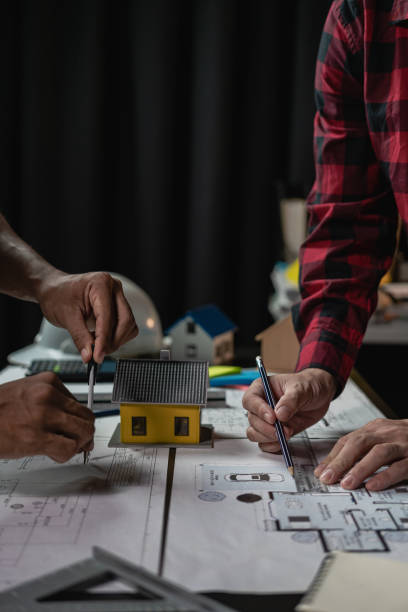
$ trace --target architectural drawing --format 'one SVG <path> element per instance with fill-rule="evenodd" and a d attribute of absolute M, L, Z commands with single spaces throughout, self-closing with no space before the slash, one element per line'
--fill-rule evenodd
<path fill-rule="evenodd" d="M 247 422 L 241 403 L 242 392 L 226 390 L 226 407 L 211 407 L 203 410 L 203 422 L 213 423 L 218 436 L 214 449 L 177 449 L 169 515 L 164 563 L 164 576 L 196 591 L 286 592 L 306 590 L 326 551 L 339 550 L 385 555 L 395 559 L 408 560 L 408 486 L 404 484 L 383 492 L 369 492 L 363 488 L 348 493 L 337 486 L 325 486 L 314 477 L 313 469 L 327 454 L 338 437 L 381 415 L 353 382 L 349 381 L 343 394 L 333 402 L 324 420 L 289 441 L 297 477 L 291 478 L 281 456 L 264 453 L 245 437 Z M 82 453 L 66 464 L 57 464 L 44 457 L 31 457 L 18 460 L 0 460 L 0 590 L 90 556 L 92 546 L 96 544 L 156 572 L 159 567 L 168 457 L 167 449 L 108 448 L 107 444 L 118 422 L 118 417 L 99 418 L 90 464 L 82 465 Z"/>
<path fill-rule="evenodd" d="M 349 381 L 345 394 L 331 404 L 325 423 L 320 423 L 289 441 L 295 468 L 295 479 L 288 474 L 281 456 L 262 453 L 255 444 L 243 439 L 217 441 L 212 455 L 201 453 L 190 455 L 185 451 L 177 451 L 165 562 L 165 576 L 196 590 L 224 590 L 258 592 L 293 592 L 306 590 L 325 553 L 334 550 L 380 554 L 408 561 L 408 487 L 404 484 L 383 492 L 369 492 L 364 487 L 349 493 L 338 486 L 325 486 L 313 476 L 314 468 L 327 454 L 339 436 L 381 415 L 355 384 Z M 191 551 L 201 551 L 199 560 Z"/>
<path fill-rule="evenodd" d="M 84 466 L 81 453 L 64 465 L 57 464 L 42 456 L 0 461 L 0 588 L 4 588 L 89 556 L 92 545 L 101 545 L 157 572 L 159 560 L 161 531 L 167 463 L 167 451 L 152 449 L 133 450 L 107 448 L 107 442 L 117 422 L 117 416 L 98 420 L 95 442 L 90 463 Z"/>

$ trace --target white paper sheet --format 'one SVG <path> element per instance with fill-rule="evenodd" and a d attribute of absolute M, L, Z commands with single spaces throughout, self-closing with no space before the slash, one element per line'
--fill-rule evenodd
<path fill-rule="evenodd" d="M 326 487 L 313 477 L 313 468 L 328 452 L 336 438 L 381 415 L 354 382 L 349 381 L 341 397 L 333 402 L 324 420 L 289 442 L 295 463 L 296 480 L 290 478 L 281 456 L 263 453 L 246 439 L 216 440 L 214 450 L 177 449 L 165 558 L 165 576 L 194 590 L 211 590 L 253 592 L 293 592 L 306 590 L 326 550 L 370 551 L 402 560 L 408 560 L 408 487 L 403 485 L 385 493 L 345 492 L 338 486 Z M 106 445 L 118 420 L 114 417 L 99 420 L 91 465 L 83 466 L 81 455 L 63 466 L 42 457 L 0 462 L 0 589 L 89 556 L 92 545 L 97 544 L 156 571 L 158 567 L 167 464 L 167 449 L 151 450 L 108 449 Z M 208 408 L 203 414 L 203 422 L 213 422 L 218 436 L 245 437 L 247 421 L 242 405 L 242 391 L 233 391 L 226 399 L 227 407 Z M 18 368 L 9 368 L 0 377 L 0 383 L 22 376 Z"/>
<path fill-rule="evenodd" d="M 353 380 L 350 379 L 347 384 L 342 394 L 335 400 L 331 404 L 328 411 L 323 419 L 307 430 L 309 438 L 338 438 L 364 425 L 371 420 L 383 416 L 382 414 L 369 399 Z"/>
<path fill-rule="evenodd" d="M 158 569 L 168 453 L 167 449 L 153 450 L 108 449 L 107 443 L 118 421 L 117 416 L 97 420 L 94 448 L 89 465 L 83 465 L 82 452 L 66 464 L 57 464 L 45 457 L 31 457 L 19 460 L 0 460 L 0 588 L 2 589 L 90 556 L 92 545 L 98 545 L 154 571 Z"/>
<path fill-rule="evenodd" d="M 278 489 L 296 492 L 296 484 L 285 468 L 282 457 L 263 453 L 247 440 L 216 440 L 214 452 L 205 453 L 177 450 L 168 529 L 164 571 L 165 578 L 182 583 L 193 590 L 259 592 L 284 591 L 289 579 L 286 575 L 290 566 L 292 590 L 301 590 L 306 580 L 317 570 L 320 560 L 319 553 L 321 546 L 317 537 L 308 535 L 307 542 L 293 540 L 294 533 L 274 531 L 269 511 L 270 492 Z M 300 438 L 296 443 L 299 448 L 299 461 L 306 466 L 311 460 L 303 442 Z M 241 481 L 246 473 L 248 481 Z M 270 480 L 264 480 L 266 474 Z"/>
<path fill-rule="evenodd" d="M 309 438 L 316 438 L 335 439 L 360 427 L 369 421 L 383 415 L 380 411 L 376 408 L 354 381 L 349 380 L 341 396 L 332 402 L 328 411 L 323 419 L 307 430 Z M 212 407 L 215 402 L 209 402 L 207 406 L 202 412 L 202 422 L 213 424 L 216 436 L 223 438 L 246 438 L 246 432 L 248 425 L 248 420 L 241 401 L 245 391 L 232 389 L 226 389 L 225 401 L 215 403 L 218 407 Z"/>
<path fill-rule="evenodd" d="M 246 432 L 248 424 L 247 414 L 242 405 L 242 398 L 245 391 L 233 389 L 225 389 L 225 400 L 214 402 L 208 402 L 207 407 L 202 409 L 201 422 L 207 424 L 213 424 L 216 437 L 223 438 L 246 438 Z"/>
<path fill-rule="evenodd" d="M 382 493 L 370 493 L 364 489 L 348 493 L 337 485 L 329 487 L 322 485 L 313 475 L 314 466 L 329 452 L 337 437 L 379 416 L 379 412 L 351 380 L 344 394 L 333 403 L 328 414 L 328 423 L 312 427 L 311 439 L 306 432 L 291 440 L 290 446 L 295 465 L 295 480 L 288 474 L 281 455 L 262 453 L 256 445 L 246 440 L 216 440 L 214 450 L 205 452 L 177 449 L 164 569 L 165 577 L 198 591 L 293 592 L 306 590 L 326 552 L 330 550 L 363 551 L 408 561 L 408 486 L 403 485 Z"/>

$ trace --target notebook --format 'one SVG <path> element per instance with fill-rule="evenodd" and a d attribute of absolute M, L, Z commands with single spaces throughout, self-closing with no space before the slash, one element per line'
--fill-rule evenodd
<path fill-rule="evenodd" d="M 332 552 L 325 557 L 308 591 L 296 608 L 296 612 L 372 612 L 376 611 L 391 612 L 408 612 L 408 563 L 398 561 L 383 557 L 360 553 Z"/>

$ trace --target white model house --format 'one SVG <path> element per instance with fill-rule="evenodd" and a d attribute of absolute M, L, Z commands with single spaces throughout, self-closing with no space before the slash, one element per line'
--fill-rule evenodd
<path fill-rule="evenodd" d="M 172 360 L 194 360 L 207 361 L 213 365 L 231 363 L 234 356 L 234 333 L 237 326 L 216 306 L 211 304 L 198 307 L 189 311 L 166 330 L 166 334 L 172 338 L 171 350 Z"/>

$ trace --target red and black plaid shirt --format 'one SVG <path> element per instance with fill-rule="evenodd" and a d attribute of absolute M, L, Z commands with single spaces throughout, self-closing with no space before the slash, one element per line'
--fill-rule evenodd
<path fill-rule="evenodd" d="M 397 210 L 406 225 L 408 221 L 408 0 L 337 0 L 332 4 L 323 32 L 317 61 L 316 76 L 315 158 L 316 164 L 316 180 L 308 199 L 310 233 L 300 252 L 302 302 L 294 312 L 294 323 L 302 345 L 296 370 L 317 366 L 332 373 L 342 389 L 353 366 L 369 317 L 375 308 L 379 280 L 390 266 L 395 243 Z"/>

